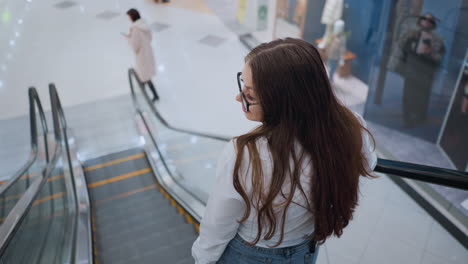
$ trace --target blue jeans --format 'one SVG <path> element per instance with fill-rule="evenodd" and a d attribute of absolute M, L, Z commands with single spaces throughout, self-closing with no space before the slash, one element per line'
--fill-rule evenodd
<path fill-rule="evenodd" d="M 315 252 L 311 252 L 310 248 L 311 240 L 309 239 L 295 246 L 280 248 L 266 248 L 246 245 L 243 239 L 237 235 L 230 243 L 229 243 L 220 259 L 217 263 L 220 264 L 255 264 L 260 263 L 283 264 L 315 264 L 318 254 L 318 245 L 315 249 Z"/>

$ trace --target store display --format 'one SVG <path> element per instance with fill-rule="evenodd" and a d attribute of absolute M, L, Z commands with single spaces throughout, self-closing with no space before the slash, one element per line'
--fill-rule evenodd
<path fill-rule="evenodd" d="M 329 69 L 328 74 L 329 72 L 329 79 L 331 80 L 338 66 L 343 66 L 345 62 L 346 48 L 346 36 L 344 30 L 345 24 L 343 20 L 337 20 L 334 24 L 333 31 L 331 36 L 331 40 L 329 41 L 328 45 L 324 47 L 327 59 L 327 65 Z"/>
<path fill-rule="evenodd" d="M 333 36 L 333 29 L 335 22 L 341 19 L 343 14 L 343 0 L 327 0 L 323 10 L 321 19 L 321 23 L 326 25 L 325 35 L 321 38 L 322 40 L 318 47 L 322 49 L 326 47 L 330 42 Z"/>

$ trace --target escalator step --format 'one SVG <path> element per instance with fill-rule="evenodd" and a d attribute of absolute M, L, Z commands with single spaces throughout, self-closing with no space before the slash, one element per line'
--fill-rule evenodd
<path fill-rule="evenodd" d="M 140 155 L 144 151 L 136 149 L 132 149 L 93 160 L 85 163 L 85 167 L 92 168 L 85 172 L 92 205 L 93 225 L 95 239 L 95 254 L 99 263 L 193 263 L 190 247 L 196 238 L 196 232 L 194 226 L 186 222 L 184 216 L 160 193 L 158 185 L 152 171 L 141 173 L 134 173 L 151 167 L 145 155 Z"/>

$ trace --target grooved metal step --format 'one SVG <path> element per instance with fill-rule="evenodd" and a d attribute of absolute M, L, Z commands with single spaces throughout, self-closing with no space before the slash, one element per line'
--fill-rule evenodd
<path fill-rule="evenodd" d="M 142 149 L 131 149 L 126 151 L 112 154 L 85 162 L 84 169 L 91 201 L 93 230 L 95 241 L 95 258 L 100 263 L 193 263 L 190 250 L 193 242 L 196 238 L 195 228 L 185 220 L 161 193 L 146 156 Z"/>

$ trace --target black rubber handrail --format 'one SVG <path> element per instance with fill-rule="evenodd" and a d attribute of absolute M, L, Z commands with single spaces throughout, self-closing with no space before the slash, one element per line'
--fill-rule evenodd
<path fill-rule="evenodd" d="M 34 163 L 37 159 L 38 153 L 38 136 L 36 110 L 38 111 L 41 123 L 42 133 L 43 133 L 44 147 L 46 162 L 49 162 L 48 139 L 47 137 L 48 131 L 47 121 L 42 107 L 41 101 L 38 95 L 36 88 L 31 87 L 28 89 L 29 107 L 30 135 L 31 145 L 31 149 L 29 157 L 26 163 L 5 183 L 0 186 L 0 195 L 4 194 L 7 191 L 24 175 Z"/>
<path fill-rule="evenodd" d="M 376 172 L 394 175 L 404 178 L 421 181 L 425 182 L 459 189 L 468 190 L 468 172 L 461 171 L 430 166 L 383 159 L 378 159 L 377 165 L 374 171 Z"/>
<path fill-rule="evenodd" d="M 374 172 L 389 174 L 400 177 L 425 182 L 459 189 L 468 190 L 468 172 L 466 172 L 423 165 L 383 159 L 379 158 Z M 170 129 L 177 131 L 199 136 L 225 141 L 229 141 L 231 138 L 213 135 L 209 135 L 184 129 L 173 128 L 160 114 L 157 110 L 154 104 L 149 104 L 152 110 L 163 125 Z M 133 76 L 137 81 L 143 94 L 147 94 L 142 83 L 133 69 L 129 69 L 128 73 L 129 77 L 130 86 L 133 98 L 135 99 L 135 93 L 132 81 Z"/>

